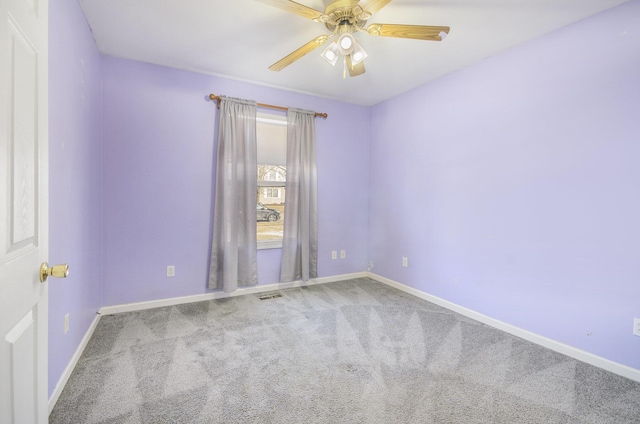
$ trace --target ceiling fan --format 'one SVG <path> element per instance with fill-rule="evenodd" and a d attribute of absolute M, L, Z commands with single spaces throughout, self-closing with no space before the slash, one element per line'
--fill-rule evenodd
<path fill-rule="evenodd" d="M 260 2 L 298 15 L 320 23 L 324 23 L 330 34 L 320 35 L 275 63 L 268 68 L 278 72 L 338 35 L 337 41 L 332 42 L 321 55 L 334 66 L 341 54 L 344 59 L 343 79 L 348 71 L 350 76 L 358 76 L 365 72 L 364 60 L 368 55 L 351 34 L 364 31 L 373 36 L 393 37 L 437 41 L 441 41 L 446 37 L 450 30 L 449 26 L 430 26 L 374 23 L 367 25 L 367 21 L 377 12 L 392 0 L 336 0 L 330 3 L 322 12 L 290 0 L 255 0 Z"/>

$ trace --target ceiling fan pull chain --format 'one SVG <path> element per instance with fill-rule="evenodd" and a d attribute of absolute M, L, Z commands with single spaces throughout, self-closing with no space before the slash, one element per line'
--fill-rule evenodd
<path fill-rule="evenodd" d="M 343 79 L 346 79 L 347 71 L 347 61 L 346 56 L 343 56 Z"/>

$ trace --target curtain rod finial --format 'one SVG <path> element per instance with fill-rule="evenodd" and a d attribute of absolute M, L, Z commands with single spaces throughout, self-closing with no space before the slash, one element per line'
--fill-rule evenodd
<path fill-rule="evenodd" d="M 213 93 L 209 95 L 209 98 L 213 101 L 217 101 L 217 107 L 219 110 L 220 106 L 220 102 L 221 98 L 222 97 L 214 95 Z"/>

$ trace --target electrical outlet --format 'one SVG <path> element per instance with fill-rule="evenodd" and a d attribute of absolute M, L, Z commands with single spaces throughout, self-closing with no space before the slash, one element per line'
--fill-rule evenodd
<path fill-rule="evenodd" d="M 408 259 L 407 257 L 403 257 L 402 260 L 402 266 L 404 267 L 408 267 Z"/>
<path fill-rule="evenodd" d="M 167 274 L 166 272 L 167 277 L 174 277 L 175 275 L 175 266 L 171 265 L 169 266 L 167 266 Z"/>
<path fill-rule="evenodd" d="M 634 318 L 633 334 L 637 336 L 640 336 L 640 318 Z"/>
<path fill-rule="evenodd" d="M 337 250 L 336 252 L 335 250 L 331 252 L 331 259 L 335 259 L 333 260 L 337 259 Z"/>
<path fill-rule="evenodd" d="M 346 257 L 346 251 L 344 250 L 340 250 L 340 257 L 341 259 L 345 259 Z"/>
<path fill-rule="evenodd" d="M 68 334 L 67 333 L 69 329 L 69 313 L 67 313 L 64 317 L 64 334 Z"/>

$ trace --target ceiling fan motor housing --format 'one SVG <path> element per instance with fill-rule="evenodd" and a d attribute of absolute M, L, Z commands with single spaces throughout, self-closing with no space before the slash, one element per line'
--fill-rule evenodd
<path fill-rule="evenodd" d="M 372 15 L 365 11 L 358 4 L 360 0 L 337 0 L 326 7 L 322 21 L 323 20 L 327 29 L 333 33 L 342 34 L 346 32 L 351 33 L 361 30 Z"/>

